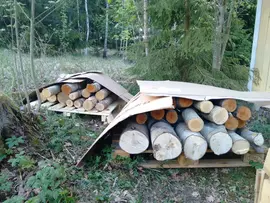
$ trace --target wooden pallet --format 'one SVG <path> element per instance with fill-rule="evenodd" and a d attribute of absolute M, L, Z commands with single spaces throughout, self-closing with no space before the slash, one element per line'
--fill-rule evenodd
<path fill-rule="evenodd" d="M 117 110 L 120 103 L 120 101 L 119 100 L 114 102 L 103 111 L 100 112 L 95 109 L 93 109 L 89 111 L 87 111 L 83 108 L 68 107 L 64 104 L 53 102 L 46 102 L 41 104 L 41 108 L 44 109 L 46 109 L 50 111 L 61 112 L 66 116 L 69 116 L 74 113 L 75 114 L 81 114 L 90 115 L 101 116 L 101 121 L 105 123 L 110 123 L 114 118 Z M 36 104 L 37 102 L 35 101 L 33 102 L 31 102 L 31 106 L 37 105 Z"/>
<path fill-rule="evenodd" d="M 208 149 L 204 157 L 198 161 L 194 161 L 189 159 L 185 157 L 183 152 L 177 159 L 168 161 L 158 161 L 154 159 L 153 154 L 153 150 L 150 148 L 139 155 L 145 155 L 146 159 L 141 163 L 139 165 L 145 168 L 217 168 L 240 167 L 247 167 L 251 166 L 249 161 L 259 162 L 263 163 L 266 154 L 268 149 L 264 146 L 265 150 L 264 153 L 256 153 L 252 147 L 247 154 L 243 155 L 236 155 L 229 151 L 227 154 L 220 156 L 215 155 L 211 149 Z M 125 157 L 135 157 L 138 155 L 131 155 L 124 151 L 119 147 L 119 136 L 114 136 L 112 140 L 112 146 L 113 150 L 112 153 L 113 158 L 118 156 Z"/>

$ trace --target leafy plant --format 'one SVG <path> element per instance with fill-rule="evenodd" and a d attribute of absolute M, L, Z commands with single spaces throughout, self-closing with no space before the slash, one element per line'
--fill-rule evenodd
<path fill-rule="evenodd" d="M 7 138 L 6 141 L 6 145 L 7 143 L 8 148 L 11 148 L 15 146 L 20 146 L 18 145 L 24 143 L 24 140 L 22 136 L 19 137 L 13 136 L 11 138 Z"/>
<path fill-rule="evenodd" d="M 263 164 L 259 162 L 256 162 L 251 160 L 249 163 L 250 165 L 256 169 L 262 169 L 263 168 Z"/>
<path fill-rule="evenodd" d="M 7 174 L 5 173 L 1 173 L 0 176 L 0 191 L 9 192 L 11 190 L 12 182 L 11 182 L 7 179 L 9 178 Z"/>
<path fill-rule="evenodd" d="M 24 197 L 20 196 L 13 196 L 12 198 L 8 199 L 2 203 L 23 203 L 25 199 Z M 26 202 L 28 202 L 27 200 Z"/>
<path fill-rule="evenodd" d="M 19 152 L 21 153 L 15 155 L 15 158 L 9 159 L 8 162 L 11 163 L 12 168 L 13 167 L 17 167 L 17 166 L 21 169 L 28 169 L 32 168 L 35 164 L 35 161 L 28 156 L 26 156 L 24 155 L 24 151 Z"/>

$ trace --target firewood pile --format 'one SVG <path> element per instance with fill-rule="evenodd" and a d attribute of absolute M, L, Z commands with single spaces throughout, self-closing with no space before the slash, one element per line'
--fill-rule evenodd
<path fill-rule="evenodd" d="M 237 105 L 237 100 L 233 99 L 226 99 L 198 101 L 184 98 L 173 98 L 174 102 L 174 108 L 170 109 L 162 109 L 135 115 L 129 118 L 126 126 L 120 134 L 119 145 L 121 149 L 130 154 L 139 154 L 148 149 L 152 149 L 154 158 L 159 161 L 169 160 L 177 158 L 183 152 L 186 158 L 193 160 L 198 160 L 202 158 L 209 148 L 215 155 L 225 154 L 231 151 L 239 156 L 247 153 L 251 146 L 256 149 L 261 147 L 264 143 L 264 139 L 261 133 L 254 132 L 245 127 L 251 116 L 251 111 L 247 106 Z"/>
<path fill-rule="evenodd" d="M 89 111 L 95 108 L 96 110 L 100 112 L 104 110 L 111 104 L 119 98 L 110 91 L 98 83 L 94 81 L 90 83 L 83 82 L 79 83 L 67 83 L 54 85 L 44 88 L 41 93 L 42 102 L 47 101 L 54 103 L 59 103 L 65 106 L 69 107 L 82 108 L 86 111 Z"/>

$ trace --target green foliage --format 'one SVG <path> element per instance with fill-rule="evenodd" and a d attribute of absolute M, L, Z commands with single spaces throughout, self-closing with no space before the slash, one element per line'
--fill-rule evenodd
<path fill-rule="evenodd" d="M 20 196 L 13 196 L 12 198 L 8 199 L 2 203 L 23 203 L 25 199 L 24 197 Z"/>
<path fill-rule="evenodd" d="M 28 156 L 24 155 L 24 153 L 26 152 L 22 151 L 20 153 L 15 155 L 15 158 L 12 158 L 7 161 L 12 164 L 10 165 L 13 167 L 19 167 L 21 169 L 30 169 L 34 167 L 35 163 L 35 161 Z"/>
<path fill-rule="evenodd" d="M 263 163 L 251 161 L 250 160 L 249 164 L 256 169 L 262 169 L 263 167 Z"/>
<path fill-rule="evenodd" d="M 9 181 L 9 177 L 8 174 L 7 174 L 3 172 L 1 173 L 0 174 L 0 191 L 7 192 L 9 192 L 11 189 L 12 183 L 13 182 Z"/>
<path fill-rule="evenodd" d="M 22 136 L 19 137 L 13 136 L 11 138 L 7 138 L 6 141 L 6 145 L 7 143 L 8 148 L 11 148 L 15 146 L 20 146 L 18 145 L 24 143 L 24 140 Z"/>
<path fill-rule="evenodd" d="M 34 189 L 38 189 L 40 190 L 39 194 L 29 199 L 28 202 L 62 202 L 71 203 L 75 202 L 75 201 L 74 197 L 70 196 L 70 194 L 68 190 L 64 188 L 63 187 L 64 182 L 67 180 L 67 176 L 64 168 L 62 167 L 58 164 L 52 164 L 44 162 L 40 163 L 39 164 L 42 169 L 38 171 L 35 176 L 30 177 L 27 182 L 27 187 Z"/>

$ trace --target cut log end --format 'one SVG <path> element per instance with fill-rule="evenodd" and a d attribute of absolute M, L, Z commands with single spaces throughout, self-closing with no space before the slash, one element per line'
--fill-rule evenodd
<path fill-rule="evenodd" d="M 77 108 L 81 108 L 83 106 L 83 102 L 86 100 L 84 98 L 80 98 L 74 101 L 74 106 Z"/>
<path fill-rule="evenodd" d="M 146 113 L 143 113 L 136 115 L 136 122 L 139 124 L 145 124 L 148 118 L 147 114 Z"/>
<path fill-rule="evenodd" d="M 193 100 L 185 98 L 178 98 L 178 102 L 177 103 L 180 108 L 187 108 L 191 106 L 193 104 Z"/>
<path fill-rule="evenodd" d="M 42 91 L 42 94 L 46 99 L 52 96 L 53 95 L 55 95 L 59 93 L 60 91 L 60 86 L 58 85 L 52 85 L 54 86 L 50 86 L 46 88 L 45 87 Z"/>
<path fill-rule="evenodd" d="M 221 101 L 221 106 L 227 110 L 228 112 L 232 112 L 235 111 L 237 107 L 237 103 L 235 99 L 226 99 Z"/>
<path fill-rule="evenodd" d="M 210 113 L 211 114 L 204 114 L 204 117 L 210 121 L 211 121 L 216 124 L 221 125 L 225 123 L 228 119 L 229 115 L 228 116 L 228 111 L 224 108 L 223 107 L 215 106 Z"/>
<path fill-rule="evenodd" d="M 166 120 L 171 124 L 175 124 L 176 123 L 178 119 L 178 115 L 176 111 L 174 110 L 169 110 L 166 114 Z"/>
<path fill-rule="evenodd" d="M 71 94 L 70 93 L 75 91 L 79 89 L 80 85 L 79 87 L 79 84 L 63 84 L 61 87 L 61 91 L 67 95 Z"/>
<path fill-rule="evenodd" d="M 69 107 L 72 107 L 74 103 L 73 102 L 73 101 L 69 99 L 66 101 L 66 105 Z"/>
<path fill-rule="evenodd" d="M 196 119 L 189 120 L 187 123 L 188 128 L 192 131 L 194 132 L 198 132 L 201 131 L 204 125 L 204 124 L 203 120 L 199 118 L 194 118 Z"/>
<path fill-rule="evenodd" d="M 84 98 L 88 98 L 92 95 L 91 94 L 87 89 L 83 89 L 82 91 L 82 95 Z"/>
<path fill-rule="evenodd" d="M 262 146 L 264 143 L 264 139 L 261 133 L 254 133 L 254 137 L 255 135 L 254 140 L 254 144 L 256 144 L 258 146 Z"/>
<path fill-rule="evenodd" d="M 251 111 L 248 107 L 244 106 L 242 106 L 237 109 L 236 117 L 244 121 L 248 121 L 251 117 Z"/>
<path fill-rule="evenodd" d="M 150 114 L 152 117 L 153 118 L 156 120 L 162 120 L 164 118 L 165 114 L 165 110 L 161 109 L 163 110 L 159 110 L 151 111 Z"/>
<path fill-rule="evenodd" d="M 246 125 L 246 121 L 241 121 L 243 120 L 238 119 L 238 128 L 240 129 L 245 127 Z"/>
<path fill-rule="evenodd" d="M 87 90 L 91 93 L 94 93 L 100 90 L 101 89 L 101 85 L 98 83 L 93 83 L 91 84 L 87 84 L 87 88 L 86 86 Z"/>
<path fill-rule="evenodd" d="M 109 90 L 104 88 L 105 89 L 102 89 L 97 92 L 96 93 L 95 95 L 98 101 L 100 101 L 104 99 L 110 95 L 111 93 Z"/>
<path fill-rule="evenodd" d="M 206 140 L 201 137 L 196 136 L 192 135 L 185 140 L 184 148 L 184 152 L 186 157 L 192 160 L 198 160 L 202 158 L 205 154 L 207 150 L 207 144 Z"/>
<path fill-rule="evenodd" d="M 214 153 L 214 154 L 219 155 L 227 153 L 232 147 L 232 140 L 230 136 L 226 133 L 222 132 L 218 132 L 218 133 L 213 134 L 210 140 L 210 144 L 209 142 L 210 147 Z"/>
<path fill-rule="evenodd" d="M 49 97 L 46 99 L 50 102 L 56 102 L 57 100 L 57 96 L 55 95 L 53 95 Z"/>
<path fill-rule="evenodd" d="M 239 126 L 238 119 L 231 115 L 230 115 L 228 119 L 225 124 L 226 129 L 231 130 L 236 130 L 238 127 Z"/>
<path fill-rule="evenodd" d="M 239 140 L 235 142 L 234 142 L 232 147 L 232 151 L 236 154 L 241 155 L 245 154 L 249 151 L 250 147 L 250 145 L 248 141 L 246 140 Z"/>
<path fill-rule="evenodd" d="M 212 102 L 210 101 L 198 101 L 200 102 L 195 102 L 194 107 L 198 110 L 204 113 L 210 113 L 214 106 Z"/>
<path fill-rule="evenodd" d="M 95 96 L 91 96 L 93 97 L 90 97 L 84 101 L 83 106 L 84 109 L 88 111 L 92 110 L 95 106 L 97 102 L 97 98 L 96 100 Z"/>

